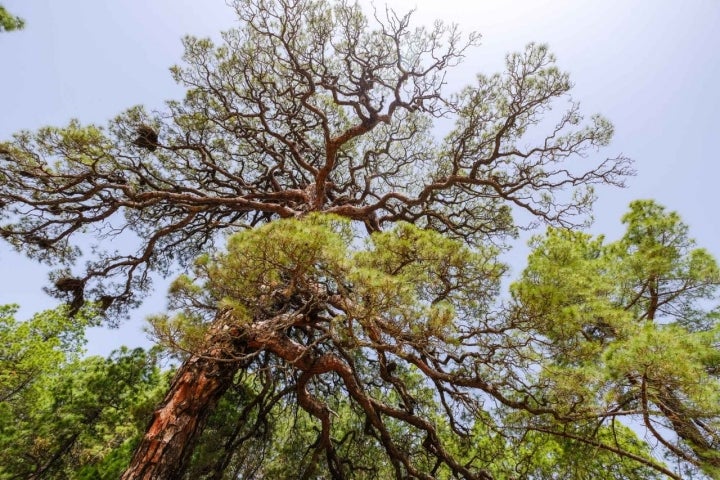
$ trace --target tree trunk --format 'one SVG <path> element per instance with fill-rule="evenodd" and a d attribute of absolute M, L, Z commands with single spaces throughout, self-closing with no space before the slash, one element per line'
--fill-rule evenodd
<path fill-rule="evenodd" d="M 137 448 L 127 469 L 120 479 L 125 480 L 177 480 L 181 477 L 210 415 L 214 410 L 219 400 L 232 383 L 234 375 L 245 363 L 240 358 L 244 352 L 242 347 L 234 344 L 226 323 L 219 317 L 208 336 L 205 350 L 185 361 L 177 372 L 163 401 L 155 411 L 145 434 Z"/>

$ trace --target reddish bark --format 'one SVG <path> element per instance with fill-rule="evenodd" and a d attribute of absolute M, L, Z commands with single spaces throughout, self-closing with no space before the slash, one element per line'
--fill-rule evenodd
<path fill-rule="evenodd" d="M 189 460 L 208 419 L 220 399 L 232 383 L 234 375 L 245 364 L 238 358 L 242 348 L 232 343 L 223 322 L 219 322 L 208 339 L 209 348 L 200 354 L 192 356 L 182 364 L 175 376 L 165 398 L 155 411 L 145 434 L 135 452 L 129 466 L 120 479 L 124 480 L 171 480 L 180 478 Z"/>

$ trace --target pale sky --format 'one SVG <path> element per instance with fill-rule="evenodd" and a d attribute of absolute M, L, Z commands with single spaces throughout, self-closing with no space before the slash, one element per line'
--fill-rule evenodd
<path fill-rule="evenodd" d="M 597 154 L 597 159 L 624 154 L 634 159 L 638 175 L 629 180 L 627 190 L 601 189 L 595 211 L 596 223 L 592 231 L 616 238 L 622 231 L 619 219 L 632 199 L 650 197 L 681 214 L 699 243 L 720 258 L 720 216 L 715 209 L 718 195 L 720 112 L 720 0 L 605 0 L 601 1 L 579 0 L 397 0 L 389 3 L 398 12 L 416 8 L 415 22 L 430 25 L 435 18 L 460 24 L 462 30 L 482 32 L 482 46 L 469 52 L 465 63 L 450 77 L 454 85 L 473 83 L 475 73 L 491 74 L 501 69 L 505 53 L 522 49 L 530 41 L 546 43 L 557 56 L 559 68 L 570 72 L 575 86 L 573 94 L 587 114 L 601 113 L 614 123 L 616 134 L 610 147 Z M 49 125 L 65 125 L 70 118 L 102 124 L 130 106 L 138 104 L 161 109 L 163 100 L 180 98 L 183 92 L 171 79 L 167 68 L 181 59 L 181 35 L 215 36 L 234 24 L 234 12 L 221 0 L 115 0 L 4 0 L 5 7 L 28 22 L 24 31 L 0 34 L 0 139 L 8 139 L 13 132 Z M 23 315 L 55 305 L 41 290 L 47 284 L 46 269 L 13 253 L 8 246 L 0 243 L 0 304 L 20 303 Z M 161 288 L 126 324 L 111 332 L 92 332 L 89 353 L 105 353 L 122 344 L 135 345 L 145 341 L 140 329 L 147 314 L 164 310 L 164 292 Z"/>

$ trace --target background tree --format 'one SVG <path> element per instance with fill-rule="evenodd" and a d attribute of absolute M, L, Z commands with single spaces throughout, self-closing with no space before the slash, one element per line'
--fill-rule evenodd
<path fill-rule="evenodd" d="M 25 21 L 19 17 L 15 16 L 8 12 L 4 6 L 0 5 L 0 32 L 5 31 L 11 31 L 24 28 Z"/>
<path fill-rule="evenodd" d="M 24 322 L 14 320 L 14 307 L 5 306 L 0 317 L 0 442 L 0 479 L 29 478 L 117 478 L 126 466 L 136 442 L 144 428 L 149 414 L 167 385 L 167 376 L 160 373 L 155 355 L 139 350 L 119 350 L 106 359 L 95 357 L 81 358 L 85 327 L 92 318 L 90 310 L 71 319 L 63 309 L 41 313 Z"/>
<path fill-rule="evenodd" d="M 340 215 L 373 233 L 402 220 L 479 246 L 514 233 L 513 207 L 549 222 L 570 225 L 591 205 L 593 184 L 621 184 L 629 170 L 627 159 L 617 158 L 586 166 L 576 162 L 594 149 L 608 144 L 613 129 L 599 116 L 583 127 L 578 105 L 570 100 L 568 76 L 557 69 L 545 46 L 531 45 L 522 53 L 508 55 L 506 73 L 478 77 L 476 84 L 452 96 L 442 91 L 444 75 L 478 40 L 476 34 L 463 39 L 454 27 L 437 24 L 432 29 L 410 28 L 409 17 L 386 11 L 368 19 L 357 6 L 344 3 L 238 1 L 234 4 L 241 26 L 223 35 L 224 44 L 217 48 L 208 40 L 186 38 L 185 66 L 173 68 L 173 75 L 188 91 L 183 101 L 167 103 L 167 111 L 150 114 L 137 106 L 118 117 L 105 129 L 77 124 L 16 134 L 14 141 L 0 145 L 3 173 L 0 200 L 4 222 L 0 234 L 29 256 L 61 266 L 53 275 L 54 291 L 77 311 L 85 299 L 97 300 L 111 316 L 121 314 L 150 288 L 151 271 L 165 275 L 212 246 L 220 234 L 320 211 Z M 128 476 L 165 478 L 182 468 L 207 417 L 232 382 L 235 373 L 271 347 L 261 342 L 237 346 L 224 329 L 238 327 L 229 310 L 222 309 L 204 347 L 195 350 L 180 370 L 144 441 Z M 407 451 L 420 448 L 455 472 L 462 472 L 431 434 L 429 443 L 408 445 L 405 452 L 382 439 L 397 475 L 420 474 Z M 322 333 L 322 320 L 291 331 L 290 341 L 304 341 Z M 382 437 L 383 427 L 375 415 L 363 408 L 369 430 Z M 319 412 L 298 386 L 298 402 L 316 418 Z M 82 257 L 79 247 L 86 232 L 97 240 Z M 385 388 L 404 396 L 388 372 Z M 448 125 L 451 131 L 438 141 L 436 124 Z M 442 385 L 445 374 L 439 364 L 432 370 Z M 270 328 L 272 317 L 259 317 L 256 324 Z M 258 285 L 254 288 L 278 289 L 279 285 Z M 552 107 L 557 114 L 544 118 Z"/>
<path fill-rule="evenodd" d="M 30 320 L 21 323 L 14 318 L 18 308 L 15 304 L 0 306 L 0 340 L 2 347 L 2 354 L 0 358 L 0 401 L 6 402 L 22 394 L 32 387 L 37 378 L 69 358 L 78 357 L 84 343 L 84 328 L 93 321 L 92 315 L 86 312 L 74 319 L 70 319 L 62 308 L 37 314 Z"/>
<path fill-rule="evenodd" d="M 720 431 L 720 386 L 718 374 L 720 328 L 713 307 L 720 276 L 716 262 L 705 250 L 696 248 L 679 216 L 650 201 L 635 201 L 623 220 L 628 230 L 620 240 L 609 244 L 583 233 L 551 229 L 545 237 L 536 239 L 535 248 L 523 277 L 513 288 L 517 316 L 527 323 L 534 344 L 533 356 L 543 367 L 537 378 L 537 397 L 563 406 L 567 413 L 583 412 L 597 424 L 614 424 L 618 418 L 628 417 L 644 425 L 668 452 L 687 466 L 699 468 L 714 478 L 720 474 Z M 545 425 L 533 416 L 528 428 L 572 437 L 577 435 L 555 421 Z"/>

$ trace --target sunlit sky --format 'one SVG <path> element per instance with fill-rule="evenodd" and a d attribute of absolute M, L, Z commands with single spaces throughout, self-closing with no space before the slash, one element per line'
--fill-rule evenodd
<path fill-rule="evenodd" d="M 462 30 L 482 33 L 482 46 L 468 52 L 465 63 L 450 76 L 451 87 L 472 83 L 475 73 L 491 74 L 502 68 L 505 53 L 521 49 L 531 41 L 547 43 L 575 84 L 573 94 L 587 114 L 600 113 L 614 122 L 616 133 L 611 146 L 597 154 L 597 159 L 624 154 L 635 160 L 636 177 L 630 178 L 626 189 L 600 189 L 592 231 L 613 238 L 623 232 L 619 220 L 631 199 L 652 198 L 682 215 L 698 242 L 720 258 L 720 215 L 716 212 L 720 158 L 717 153 L 720 130 L 720 1 L 716 0 L 602 0 L 473 0 L 400 0 L 389 3 L 397 12 L 416 8 L 415 23 L 429 25 L 436 19 L 459 23 Z M 10 11 L 25 18 L 27 25 L 24 31 L 0 34 L 0 140 L 8 139 L 16 130 L 66 124 L 70 118 L 102 124 L 128 107 L 141 103 L 150 108 L 161 108 L 165 99 L 179 98 L 184 93 L 171 79 L 167 67 L 179 62 L 182 53 L 180 38 L 186 34 L 218 38 L 218 33 L 234 25 L 234 12 L 221 0 L 77 0 L 66 2 L 54 0 L 7 0 L 3 3 Z M 55 301 L 42 292 L 47 280 L 45 268 L 14 253 L 7 245 L 0 245 L 0 304 L 20 303 L 22 316 L 53 306 Z M 141 329 L 145 315 L 165 309 L 164 286 L 160 288 L 119 330 L 92 332 L 89 353 L 105 353 L 122 344 L 135 345 L 146 341 Z"/>

